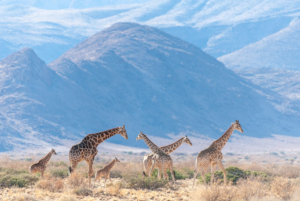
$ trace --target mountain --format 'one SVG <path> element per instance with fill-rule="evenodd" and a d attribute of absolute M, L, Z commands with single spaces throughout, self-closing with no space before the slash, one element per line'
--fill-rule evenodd
<path fill-rule="evenodd" d="M 292 102 L 296 102 L 299 106 L 300 105 L 298 102 L 300 99 L 300 72 L 298 71 L 281 69 L 271 68 L 248 68 L 246 69 L 234 69 L 235 72 L 241 76 L 252 81 L 252 82 L 265 88 L 276 92 L 289 99 L 291 103 Z"/>
<path fill-rule="evenodd" d="M 221 63 L 195 46 L 154 28 L 133 23 L 118 23 L 92 36 L 68 51 L 48 66 L 36 55 L 32 49 L 26 48 L 9 56 L 0 62 L 1 118 L 0 127 L 2 150 L 10 150 L 16 148 L 64 146 L 67 141 L 77 142 L 87 134 L 105 130 L 125 124 L 129 137 L 127 141 L 120 136 L 111 137 L 107 142 L 138 147 L 145 146 L 135 140 L 136 135 L 141 131 L 157 137 L 167 138 L 170 133 L 177 134 L 181 132 L 196 133 L 215 138 L 219 137 L 230 125 L 234 120 L 239 119 L 244 131 L 244 135 L 255 137 L 267 137 L 273 134 L 292 135 L 297 135 L 299 127 L 299 116 L 286 106 L 283 98 L 279 95 L 270 91 L 263 89 L 229 70 Z"/>
<path fill-rule="evenodd" d="M 86 107 L 85 103 L 88 99 L 85 95 L 83 90 L 75 86 L 67 80 L 59 76 L 52 70 L 46 66 L 45 62 L 40 59 L 31 48 L 25 48 L 0 61 L 0 86 L 1 124 L 0 130 L 1 136 L 1 147 L 0 151 L 11 150 L 14 148 L 21 148 L 50 147 L 54 144 L 57 146 L 62 145 L 62 139 L 78 139 L 78 132 L 83 131 L 81 126 L 85 126 L 85 123 L 73 127 L 84 118 L 88 117 L 95 118 L 92 113 L 85 110 L 81 111 L 81 116 L 73 116 L 72 111 L 79 111 Z M 80 95 L 80 101 L 75 100 Z M 89 104 L 93 106 L 93 101 Z"/>
<path fill-rule="evenodd" d="M 49 1 L 31 0 L 22 1 L 16 0 L 12 1 L 0 0 L 0 7 L 0 31 L 0 38 L 12 44 L 9 54 L 25 46 L 31 46 L 39 56 L 48 63 L 52 62 L 64 52 L 90 36 L 118 22 L 134 22 L 158 28 L 170 34 L 195 45 L 216 58 L 238 52 L 252 44 L 259 43 L 264 43 L 264 40 L 287 29 L 299 17 L 300 1 L 261 0 L 243 1 L 225 0 L 221 2 L 212 0 L 155 0 L 149 1 L 145 0 L 131 1 L 99 1 L 91 0 L 83 2 L 67 0 L 60 1 L 54 0 Z M 273 57 L 278 54 L 278 48 L 265 48 L 261 51 L 255 51 L 260 45 L 252 51 L 251 56 L 261 59 L 254 64 L 264 65 L 259 61 L 267 61 L 267 66 L 288 66 L 292 68 L 297 68 L 297 58 L 295 52 L 299 52 L 296 45 L 292 44 L 297 37 L 290 41 L 287 33 L 278 38 L 277 44 L 283 44 L 287 47 L 296 48 L 294 52 L 286 51 L 290 63 L 283 57 Z M 251 63 L 243 62 L 249 55 L 245 50 L 239 53 L 239 65 L 243 66 Z M 260 56 L 262 52 L 264 56 Z M 289 57 L 288 53 L 292 53 Z"/>
<path fill-rule="evenodd" d="M 78 0 L 51 0 L 47 1 L 39 0 L 0 0 L 0 6 L 14 5 L 18 5 L 29 6 L 44 9 L 51 9 L 55 10 L 60 9 L 75 8 L 79 9 L 95 7 L 104 6 L 116 5 L 125 4 L 133 4 L 144 3 L 150 0 L 125 0 L 127 1 L 121 0 L 113 0 L 115 1 L 107 0 L 100 0 L 102 1 L 96 0 L 87 0 L 83 2 Z"/>
<path fill-rule="evenodd" d="M 264 39 L 252 44 L 246 46 L 239 50 L 221 57 L 218 59 L 222 62 L 230 69 L 253 68 L 270 68 L 290 70 L 300 70 L 299 64 L 300 48 L 299 50 L 300 42 L 300 20 L 297 19 L 291 22 L 288 26 L 276 33 L 264 38 Z"/>
<path fill-rule="evenodd" d="M 154 28 L 131 23 L 118 23 L 91 37 L 65 53 L 58 59 L 49 65 L 50 68 L 77 85 L 88 90 L 91 97 L 98 98 L 99 104 L 104 105 L 122 119 L 128 119 L 127 115 L 131 116 L 132 129 L 141 130 L 156 135 L 163 135 L 167 133 L 187 130 L 193 130 L 216 137 L 222 133 L 234 119 L 240 119 L 249 135 L 258 137 L 267 136 L 273 133 L 286 133 L 286 123 L 290 121 L 287 114 L 282 114 L 274 108 L 275 100 L 277 96 L 268 91 L 264 91 L 259 87 L 244 79 L 224 67 L 224 65 L 194 46 L 169 35 Z M 267 93 L 272 102 L 266 98 Z M 291 131 L 291 135 L 296 134 Z M 286 117 L 287 122 L 283 121 Z"/>

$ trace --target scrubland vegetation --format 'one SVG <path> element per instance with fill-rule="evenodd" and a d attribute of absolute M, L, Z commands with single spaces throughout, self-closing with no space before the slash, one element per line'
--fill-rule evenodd
<path fill-rule="evenodd" d="M 55 158 L 48 163 L 45 173 L 45 179 L 40 179 L 40 174 L 32 175 L 29 173 L 28 168 L 34 159 L 29 157 L 23 158 L 14 158 L 6 156 L 0 157 L 0 200 L 34 201 L 43 200 L 58 200 L 62 201 L 85 200 L 190 200 L 217 201 L 225 201 L 236 200 L 255 201 L 259 200 L 272 201 L 290 200 L 295 201 L 300 199 L 300 165 L 297 159 L 297 155 L 289 156 L 282 153 L 276 154 L 272 153 L 261 155 L 245 156 L 233 154 L 226 154 L 224 163 L 227 173 L 227 178 L 230 183 L 226 186 L 223 185 L 223 173 L 219 170 L 215 172 L 215 183 L 207 187 L 203 186 L 202 176 L 198 175 L 196 185 L 194 189 L 192 187 L 195 155 L 171 155 L 174 161 L 176 184 L 163 180 L 157 180 L 157 171 L 153 172 L 152 177 L 148 178 L 143 177 L 142 172 L 142 154 L 129 153 L 122 153 L 117 156 L 122 162 L 115 165 L 111 172 L 112 183 L 108 180 L 104 189 L 104 177 L 100 183 L 95 183 L 92 179 L 92 187 L 88 189 L 88 183 L 87 176 L 88 168 L 85 162 L 81 162 L 76 169 L 76 174 L 69 176 L 67 156 L 62 156 Z M 111 161 L 112 155 L 102 153 L 97 157 L 93 166 L 95 172 L 102 167 Z M 206 179 L 210 183 L 210 171 L 207 169 Z M 291 163 L 290 157 L 294 159 Z"/>

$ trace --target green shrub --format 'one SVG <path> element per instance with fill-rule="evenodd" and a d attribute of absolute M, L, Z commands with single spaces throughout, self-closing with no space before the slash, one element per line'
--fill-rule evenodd
<path fill-rule="evenodd" d="M 122 177 L 122 172 L 120 171 L 111 171 L 110 173 L 110 177 L 113 178 L 122 178 L 123 176 Z"/>
<path fill-rule="evenodd" d="M 159 180 L 155 177 L 145 177 L 139 176 L 137 177 L 130 177 L 124 178 L 125 184 L 124 186 L 128 188 L 141 189 L 150 189 L 152 190 L 160 188 L 165 186 L 168 182 L 168 181 L 163 179 Z"/>
<path fill-rule="evenodd" d="M 68 164 L 66 162 L 62 161 L 54 161 L 56 162 L 51 162 L 51 166 L 52 165 L 56 167 L 61 167 L 59 166 L 68 167 Z"/>
<path fill-rule="evenodd" d="M 182 173 L 175 170 L 174 171 L 175 180 L 180 180 L 184 179 L 189 177 L 187 176 Z M 155 169 L 154 170 L 151 175 L 151 177 L 153 177 L 157 178 L 158 173 L 158 169 L 157 168 Z M 167 170 L 167 174 L 168 174 L 170 180 L 172 180 L 172 178 L 171 174 L 169 170 Z M 163 175 L 161 172 L 161 177 L 163 177 Z"/>
<path fill-rule="evenodd" d="M 227 174 L 227 182 L 232 182 L 234 185 L 240 178 L 245 179 L 246 179 L 252 176 L 255 177 L 260 177 L 261 179 L 266 180 L 268 179 L 268 175 L 267 174 L 263 172 L 251 171 L 247 170 L 243 170 L 237 167 L 229 167 L 225 169 Z M 218 180 L 222 182 L 224 182 L 224 176 L 222 171 L 216 171 L 215 174 L 214 179 L 215 177 L 215 181 Z M 207 174 L 206 173 L 205 178 L 207 183 L 210 182 L 211 177 L 211 173 Z M 197 177 L 197 179 L 198 177 L 203 184 L 203 180 L 201 176 L 201 175 Z"/>
<path fill-rule="evenodd" d="M 19 171 L 11 169 L 1 169 L 0 172 L 0 186 L 7 187 L 15 186 L 20 187 L 25 187 L 29 185 L 31 185 L 38 181 L 39 179 L 37 176 L 33 175 L 32 176 L 29 172 L 22 170 L 23 171 Z"/>
<path fill-rule="evenodd" d="M 50 174 L 52 174 L 50 175 L 56 178 L 64 178 L 68 177 L 69 172 L 68 171 L 67 169 L 59 169 L 55 170 L 52 170 Z"/>
<path fill-rule="evenodd" d="M 194 176 L 194 170 L 189 168 L 183 168 L 182 170 L 188 179 L 189 178 L 193 178 Z"/>

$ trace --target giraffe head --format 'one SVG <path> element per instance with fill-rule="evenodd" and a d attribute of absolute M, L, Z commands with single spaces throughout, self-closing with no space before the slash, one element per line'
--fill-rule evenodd
<path fill-rule="evenodd" d="M 233 123 L 235 127 L 233 128 L 236 130 L 241 131 L 239 132 L 243 133 L 243 130 L 238 120 L 237 120 Z"/>
<path fill-rule="evenodd" d="M 115 158 L 115 162 L 120 162 L 116 157 Z"/>
<path fill-rule="evenodd" d="M 143 137 L 145 134 L 141 131 L 137 137 L 136 139 L 137 141 L 141 139 L 143 139 Z"/>
<path fill-rule="evenodd" d="M 182 141 L 190 145 L 191 147 L 192 145 L 192 144 L 188 137 L 186 136 L 184 137 L 184 141 Z"/>
<path fill-rule="evenodd" d="M 58 155 L 57 154 L 53 148 L 51 151 L 52 154 Z"/>
<path fill-rule="evenodd" d="M 128 139 L 127 132 L 125 128 L 125 125 L 121 126 L 123 127 L 119 127 L 119 129 L 118 133 L 121 135 L 126 139 Z"/>

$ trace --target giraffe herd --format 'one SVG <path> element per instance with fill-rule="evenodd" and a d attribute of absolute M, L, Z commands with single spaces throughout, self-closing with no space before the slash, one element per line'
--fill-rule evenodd
<path fill-rule="evenodd" d="M 173 168 L 173 162 L 171 157 L 169 154 L 178 148 L 181 144 L 185 143 L 191 146 L 193 145 L 187 136 L 181 138 L 175 142 L 167 146 L 159 147 L 150 140 L 147 135 L 142 132 L 141 131 L 135 140 L 143 140 L 152 152 L 152 153 L 145 155 L 143 160 L 144 176 L 150 176 L 155 168 L 158 168 L 158 179 L 161 179 L 161 173 L 163 178 L 169 180 L 169 177 L 166 170 L 169 169 L 172 177 L 173 183 L 175 183 L 175 178 Z M 117 134 L 121 135 L 126 139 L 128 139 L 127 132 L 124 125 L 119 127 L 93 134 L 89 134 L 79 143 L 71 147 L 69 154 L 70 165 L 69 169 L 70 175 L 74 172 L 78 163 L 85 160 L 89 166 L 88 179 L 89 183 L 89 187 L 91 187 L 91 178 L 94 172 L 92 167 L 95 158 L 98 152 L 97 147 L 98 145 L 107 139 Z M 214 171 L 217 164 L 220 167 L 224 175 L 224 185 L 226 185 L 226 172 L 222 163 L 223 155 L 221 151 L 227 142 L 234 130 L 238 130 L 243 134 L 243 130 L 238 120 L 236 120 L 221 137 L 213 142 L 208 148 L 203 150 L 198 154 L 195 162 L 195 166 L 193 182 L 193 188 L 195 183 L 195 178 L 197 177 L 199 169 L 201 169 L 201 175 L 206 186 L 206 181 L 204 177 L 204 171 L 211 165 L 211 183 L 213 183 L 214 177 Z M 57 154 L 53 148 L 47 155 L 36 163 L 31 165 L 29 169 L 31 173 L 41 172 L 42 179 L 45 170 L 47 162 L 51 159 L 52 154 Z M 103 168 L 97 171 L 95 175 L 95 181 L 100 180 L 103 176 L 105 179 L 104 187 L 105 186 L 107 178 L 111 181 L 110 176 L 110 170 L 112 169 L 116 162 L 121 162 L 116 158 Z"/>

